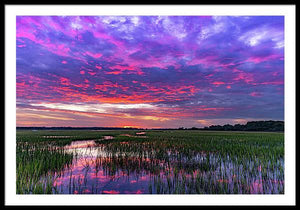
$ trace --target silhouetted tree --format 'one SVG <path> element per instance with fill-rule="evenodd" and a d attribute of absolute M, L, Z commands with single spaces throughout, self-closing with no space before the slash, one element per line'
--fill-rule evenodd
<path fill-rule="evenodd" d="M 246 125 L 236 124 L 233 126 L 229 124 L 223 125 L 224 126 L 218 125 L 212 125 L 208 127 L 204 127 L 203 130 L 218 130 L 223 131 L 221 130 L 228 131 L 284 131 L 284 121 L 275 121 L 269 120 L 271 121 L 250 121 L 245 124 Z"/>

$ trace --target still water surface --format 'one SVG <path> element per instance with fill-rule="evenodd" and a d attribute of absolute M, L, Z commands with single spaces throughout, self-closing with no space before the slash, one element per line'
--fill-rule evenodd
<path fill-rule="evenodd" d="M 113 154 L 106 150 L 105 146 L 97 143 L 93 140 L 86 141 L 73 141 L 70 145 L 66 145 L 64 148 L 67 153 L 73 154 L 73 160 L 71 165 L 67 166 L 61 171 L 53 173 L 53 184 L 54 188 L 53 193 L 70 194 L 147 194 L 166 193 L 164 194 L 181 193 L 206 193 L 197 187 L 191 186 L 191 183 L 208 188 L 213 185 L 226 185 L 227 193 L 243 193 L 246 188 L 250 194 L 265 193 L 278 193 L 283 190 L 284 182 L 276 178 L 276 172 L 271 175 L 274 179 L 269 179 L 269 189 L 263 189 L 263 182 L 260 165 L 258 168 L 258 174 L 252 177 L 247 174 L 244 175 L 249 177 L 236 177 L 243 175 L 243 167 L 234 165 L 230 159 L 221 161 L 220 164 L 214 164 L 219 161 L 218 156 L 213 155 L 209 155 L 209 164 L 214 165 L 213 171 L 200 170 L 196 168 L 187 174 L 184 170 L 177 171 L 172 167 L 177 164 L 189 164 L 192 168 L 194 163 L 207 163 L 207 155 L 202 153 L 197 153 L 191 158 L 180 157 L 180 162 L 177 158 L 176 151 L 168 151 L 169 157 L 169 161 L 158 160 L 149 158 L 145 150 L 142 157 L 132 153 L 128 155 L 121 152 Z M 114 138 L 111 136 L 104 136 L 105 141 Z M 238 180 L 241 184 L 237 186 L 235 184 L 237 179 L 244 180 L 243 182 Z M 251 162 L 249 162 L 249 167 L 256 167 Z M 128 142 L 121 142 L 121 144 L 128 144 Z M 153 172 L 153 165 L 157 166 Z M 200 182 L 206 179 L 206 183 Z M 194 181 L 198 178 L 198 182 Z"/>

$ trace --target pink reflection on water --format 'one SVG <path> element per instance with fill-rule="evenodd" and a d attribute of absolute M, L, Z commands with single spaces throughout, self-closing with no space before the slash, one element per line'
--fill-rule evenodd
<path fill-rule="evenodd" d="M 88 189 L 86 189 L 82 192 L 85 193 L 90 193 L 92 192 Z"/>
<path fill-rule="evenodd" d="M 156 165 L 160 165 L 163 167 L 159 171 L 155 171 L 153 175 L 148 171 L 139 171 L 141 172 L 129 171 L 125 172 L 125 169 L 120 169 L 118 164 L 114 165 L 115 161 L 109 153 L 103 153 L 102 149 L 98 150 L 95 146 L 95 141 L 81 141 L 73 142 L 67 148 L 87 148 L 79 151 L 86 151 L 77 158 L 74 158 L 71 167 L 64 169 L 61 176 L 54 180 L 53 185 L 61 188 L 64 193 L 72 193 L 76 194 L 80 193 L 90 193 L 121 194 L 138 194 L 147 193 L 148 187 L 148 181 L 151 181 L 153 177 L 160 175 L 164 183 L 168 179 L 172 180 L 177 172 L 180 180 L 184 176 L 188 179 L 195 178 L 198 176 L 202 176 L 206 177 L 206 173 L 197 169 L 193 171 L 181 169 L 176 172 L 174 168 L 166 162 L 162 160 L 146 158 L 129 157 L 125 160 L 131 163 L 143 164 L 143 165 L 148 166 L 148 161 Z M 222 176 L 215 179 L 214 184 L 219 183 L 232 186 L 238 182 L 239 185 L 245 187 L 249 193 L 253 194 L 264 193 L 263 188 L 265 185 L 261 177 L 254 177 L 249 183 L 247 180 L 247 186 L 240 182 L 237 175 L 232 173 L 224 178 Z M 268 180 L 268 184 L 275 186 L 284 184 L 284 182 L 279 180 Z M 69 190 L 69 186 L 73 187 L 74 181 L 76 186 Z M 78 185 L 84 185 L 83 188 L 78 188 Z M 258 171 L 261 171 L 261 166 L 258 166 Z M 127 166 L 125 162 L 123 162 L 124 166 Z M 123 142 L 126 144 L 129 142 Z"/>
<path fill-rule="evenodd" d="M 74 141 L 69 145 L 67 145 L 63 148 L 68 149 L 84 148 L 90 147 L 94 147 L 95 145 L 95 141 L 93 140 L 89 140 L 85 141 Z"/>
<path fill-rule="evenodd" d="M 124 193 L 129 194 L 142 194 L 146 192 L 140 189 L 137 190 L 131 191 L 125 190 Z"/>
<path fill-rule="evenodd" d="M 251 184 L 250 189 L 250 193 L 252 194 L 263 193 L 263 189 L 262 180 L 256 180 Z"/>
<path fill-rule="evenodd" d="M 151 180 L 148 174 L 141 177 L 138 181 L 136 180 L 128 181 L 131 179 L 137 174 L 131 172 L 131 176 L 124 171 L 118 170 L 112 173 L 108 167 L 108 170 L 101 166 L 108 164 L 112 161 L 112 157 L 99 156 L 101 157 L 94 156 L 87 152 L 75 159 L 70 167 L 66 167 L 63 171 L 57 172 L 55 177 L 58 177 L 53 181 L 53 186 L 59 187 L 60 192 L 67 193 L 77 194 L 88 193 L 100 193 L 101 191 L 106 194 L 115 194 L 124 193 L 124 189 L 132 189 L 133 194 L 138 194 L 142 193 L 142 190 L 137 191 L 133 191 L 135 187 L 140 187 L 142 185 L 136 185 L 133 183 L 142 183 L 147 184 L 143 181 Z M 82 142 L 77 142 L 68 148 L 80 148 L 87 145 Z M 85 190 L 80 190 L 80 186 L 84 187 Z M 100 164 L 97 167 L 96 163 Z M 131 186 L 132 183 L 135 186 Z M 96 161 L 100 160 L 100 162 Z"/>
<path fill-rule="evenodd" d="M 99 172 L 95 173 L 94 172 L 89 174 L 89 176 L 93 179 L 107 179 L 107 176 L 103 174 L 103 171 L 97 171 Z"/>
<path fill-rule="evenodd" d="M 57 179 L 53 182 L 53 186 L 60 186 L 62 184 L 62 180 L 57 180 Z"/>
<path fill-rule="evenodd" d="M 103 193 L 108 194 L 120 194 L 120 192 L 119 191 L 111 190 L 110 191 L 104 190 Z"/>
<path fill-rule="evenodd" d="M 148 176 L 142 176 L 138 178 L 143 181 L 149 180 L 150 177 Z"/>
<path fill-rule="evenodd" d="M 137 190 L 136 193 L 137 194 L 142 194 L 143 192 L 141 190 Z"/>

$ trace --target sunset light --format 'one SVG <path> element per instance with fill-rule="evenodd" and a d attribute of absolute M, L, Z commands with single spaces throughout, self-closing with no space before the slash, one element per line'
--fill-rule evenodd
<path fill-rule="evenodd" d="M 74 204 L 103 205 L 110 203 L 120 205 L 129 203 L 158 204 L 157 200 L 162 199 L 161 204 L 215 205 L 264 204 L 286 204 L 294 198 L 295 136 L 291 134 L 295 130 L 294 117 L 294 62 L 295 20 L 292 6 L 257 6 L 251 5 L 234 7 L 221 5 L 174 5 L 169 7 L 156 5 L 99 5 L 87 5 L 39 6 L 44 9 L 27 12 L 23 6 L 15 7 L 11 16 L 13 24 L 6 24 L 14 40 L 7 54 L 12 56 L 13 65 L 8 65 L 5 70 L 13 76 L 12 88 L 8 88 L 6 107 L 14 111 L 7 114 L 5 125 L 14 127 L 5 135 L 6 168 L 10 184 L 6 184 L 11 203 L 38 203 L 46 205 Z M 42 201 L 40 197 L 33 201 L 32 195 L 54 195 Z"/>
<path fill-rule="evenodd" d="M 284 114 L 284 16 L 17 16 L 17 126 L 65 126 L 84 127 L 88 126 L 123 127 L 125 123 L 135 127 L 150 128 L 204 127 L 214 123 L 221 124 L 243 122 L 250 120 L 283 120 Z"/>

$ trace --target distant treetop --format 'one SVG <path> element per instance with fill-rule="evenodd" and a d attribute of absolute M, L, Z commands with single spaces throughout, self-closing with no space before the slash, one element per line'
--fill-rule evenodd
<path fill-rule="evenodd" d="M 271 120 L 267 121 L 250 121 L 245 124 L 246 125 L 237 124 L 233 125 L 227 124 L 222 126 L 220 125 L 212 125 L 208 127 L 204 127 L 203 130 L 211 130 L 230 131 L 284 131 L 284 121 L 274 121 Z M 194 127 L 190 129 L 195 129 Z"/>

